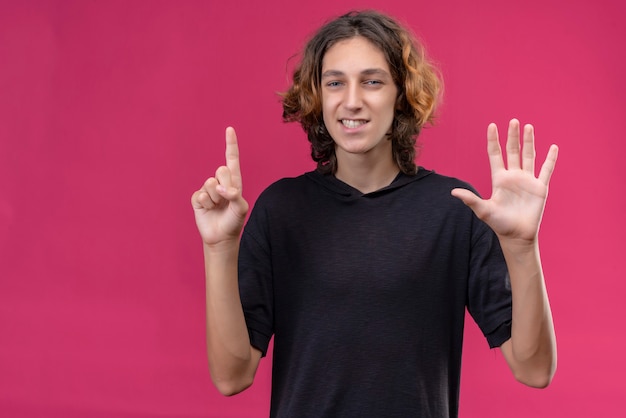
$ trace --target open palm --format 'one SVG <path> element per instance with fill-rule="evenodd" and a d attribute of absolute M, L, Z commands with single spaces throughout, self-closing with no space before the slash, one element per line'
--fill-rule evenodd
<path fill-rule="evenodd" d="M 518 120 L 514 119 L 509 124 L 506 148 L 507 162 L 505 166 L 496 125 L 492 123 L 488 128 L 488 152 L 491 169 L 492 183 L 492 194 L 490 199 L 486 200 L 465 189 L 454 189 L 451 193 L 471 208 L 478 217 L 490 226 L 500 238 L 533 241 L 537 236 L 548 193 L 549 182 L 557 160 L 558 149 L 557 145 L 552 145 L 537 177 L 534 175 L 535 166 L 534 130 L 531 125 L 525 125 L 523 131 L 523 147 L 520 149 L 520 126 Z"/>

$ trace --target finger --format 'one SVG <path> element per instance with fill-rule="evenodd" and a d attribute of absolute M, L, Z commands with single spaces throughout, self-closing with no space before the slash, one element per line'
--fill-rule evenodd
<path fill-rule="evenodd" d="M 520 140 L 519 121 L 516 119 L 512 119 L 509 124 L 508 131 L 506 147 L 507 157 L 507 167 L 509 170 L 514 169 L 520 169 Z"/>
<path fill-rule="evenodd" d="M 225 166 L 221 166 L 216 170 L 215 177 L 216 178 L 219 185 L 223 186 L 223 188 L 227 189 L 233 186 L 232 183 L 232 177 L 231 172 L 229 168 Z"/>
<path fill-rule="evenodd" d="M 210 210 L 216 207 L 217 205 L 211 198 L 209 194 L 205 191 L 200 190 L 202 191 L 197 192 L 199 193 L 198 199 L 199 207 L 197 208 L 203 208 L 209 210 Z"/>
<path fill-rule="evenodd" d="M 195 192 L 194 192 L 191 197 L 191 204 L 193 209 L 201 209 L 202 207 L 202 203 L 201 205 L 199 197 L 202 192 L 203 191 L 199 190 Z"/>
<path fill-rule="evenodd" d="M 220 185 L 218 179 L 212 177 L 207 180 L 203 186 L 202 190 L 204 190 L 208 197 L 214 205 L 212 207 L 220 205 L 224 199 L 220 193 L 219 193 L 218 189 Z"/>
<path fill-rule="evenodd" d="M 202 188 L 195 192 L 192 196 L 191 202 L 194 209 L 207 209 L 209 210 L 214 208 L 218 205 L 224 200 L 222 196 L 218 193 L 216 189 L 218 185 L 216 178 L 210 178 L 203 184 Z"/>
<path fill-rule="evenodd" d="M 555 167 L 558 155 L 558 150 L 559 152 L 558 146 L 553 144 L 550 148 L 547 156 L 541 168 L 538 178 L 546 185 L 548 185 Z"/>
<path fill-rule="evenodd" d="M 496 124 L 492 123 L 488 126 L 487 136 L 488 142 L 487 149 L 488 147 L 488 153 L 492 174 L 500 170 L 504 169 L 504 164 L 500 145 L 499 141 L 498 132 Z"/>
<path fill-rule="evenodd" d="M 524 125 L 523 138 L 522 161 L 522 167 L 524 171 L 528 172 L 534 176 L 535 168 L 535 159 L 536 155 L 534 141 L 534 127 L 529 124 Z"/>
<path fill-rule="evenodd" d="M 233 184 L 233 177 L 231 171 L 228 167 L 222 166 L 216 172 L 216 177 L 218 184 L 215 190 L 221 197 L 229 202 L 233 211 L 240 216 L 245 216 L 248 209 L 248 204 L 243 198 L 241 189 L 237 187 Z"/>
<path fill-rule="evenodd" d="M 193 209 L 209 209 L 207 210 L 213 209 L 216 205 L 210 198 L 208 194 L 203 188 L 193 193 L 191 200 L 191 202 Z"/>
<path fill-rule="evenodd" d="M 479 219 L 483 219 L 487 216 L 488 212 L 487 206 L 484 200 L 482 199 L 474 193 L 466 189 L 460 188 L 456 188 L 451 191 L 451 195 L 459 199 L 466 205 L 471 208 L 476 215 Z"/>
<path fill-rule="evenodd" d="M 239 151 L 236 133 L 233 127 L 228 127 L 226 130 L 226 166 L 230 169 L 231 182 L 232 186 L 240 190 L 242 189 L 242 180 L 240 168 Z"/>

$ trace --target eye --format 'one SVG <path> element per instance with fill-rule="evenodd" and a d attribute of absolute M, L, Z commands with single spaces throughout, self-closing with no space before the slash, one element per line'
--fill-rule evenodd
<path fill-rule="evenodd" d="M 364 81 L 364 84 L 368 85 L 373 86 L 381 85 L 383 83 L 379 80 L 368 80 Z"/>
<path fill-rule="evenodd" d="M 331 81 L 326 84 L 327 87 L 337 87 L 341 85 L 341 82 L 339 81 Z"/>

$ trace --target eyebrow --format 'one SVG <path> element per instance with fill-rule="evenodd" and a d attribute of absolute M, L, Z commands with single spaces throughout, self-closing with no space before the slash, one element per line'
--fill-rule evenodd
<path fill-rule="evenodd" d="M 388 72 L 382 69 L 378 68 L 369 68 L 371 69 L 366 69 L 360 72 L 361 75 L 368 75 L 366 76 L 372 75 L 387 76 L 391 76 Z M 341 71 L 337 70 L 328 70 L 322 73 L 322 79 L 334 77 L 344 76 L 346 74 Z"/>

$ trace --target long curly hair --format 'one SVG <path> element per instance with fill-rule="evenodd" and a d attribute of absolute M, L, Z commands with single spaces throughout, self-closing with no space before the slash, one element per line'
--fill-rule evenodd
<path fill-rule="evenodd" d="M 302 58 L 293 75 L 293 83 L 286 93 L 282 93 L 283 117 L 284 122 L 299 122 L 306 133 L 311 144 L 311 156 L 316 163 L 318 171 L 325 173 L 335 173 L 337 168 L 335 152 L 335 143 L 324 125 L 322 113 L 321 80 L 322 63 L 325 53 L 337 42 L 359 36 L 366 38 L 383 52 L 399 92 L 396 102 L 395 113 L 390 136 L 394 159 L 402 172 L 413 175 L 418 169 L 415 163 L 416 151 L 416 140 L 423 126 L 433 122 L 435 109 L 440 96 L 442 84 L 438 70 L 427 60 L 424 49 L 407 30 L 390 17 L 375 11 L 353 11 L 337 18 L 322 26 L 307 43 L 303 52 Z"/>

